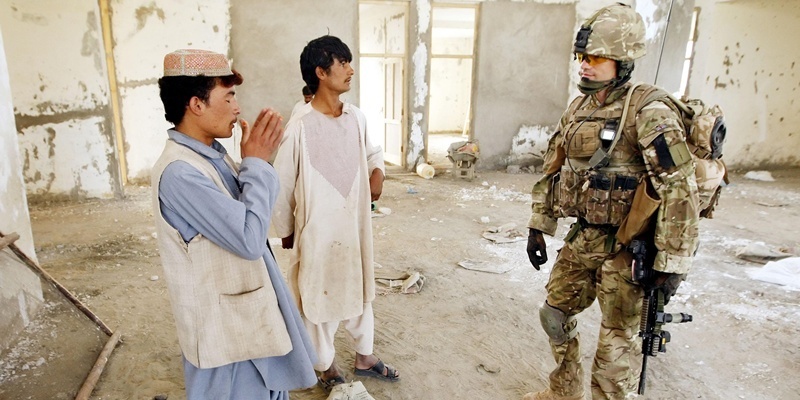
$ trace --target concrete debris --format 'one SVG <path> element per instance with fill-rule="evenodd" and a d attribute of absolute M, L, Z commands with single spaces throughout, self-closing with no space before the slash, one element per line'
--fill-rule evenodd
<path fill-rule="evenodd" d="M 783 249 L 777 249 L 771 248 L 762 243 L 751 243 L 746 246 L 736 251 L 735 255 L 739 258 L 751 262 L 764 264 L 768 262 L 782 259 L 794 256 Z"/>
<path fill-rule="evenodd" d="M 509 243 L 526 240 L 526 235 L 517 228 L 515 223 L 508 223 L 497 227 L 493 227 L 486 230 L 482 235 L 486 239 L 498 244 Z"/>
<path fill-rule="evenodd" d="M 363 384 L 359 381 L 353 381 L 353 382 L 336 385 L 327 398 L 327 400 L 375 400 L 367 391 Z"/>
<path fill-rule="evenodd" d="M 470 259 L 464 259 L 456 264 L 463 268 L 475 271 L 484 272 L 494 273 L 499 274 L 505 273 L 513 269 L 513 265 L 507 264 L 499 264 L 494 262 L 474 260 Z"/>
<path fill-rule="evenodd" d="M 762 181 L 773 182 L 775 180 L 769 171 L 749 171 L 743 176 L 747 179 Z"/>
<path fill-rule="evenodd" d="M 387 269 L 375 270 L 375 280 L 380 285 L 379 288 L 383 293 L 393 293 L 412 294 L 419 293 L 424 285 L 425 277 L 417 271 L 406 272 Z"/>

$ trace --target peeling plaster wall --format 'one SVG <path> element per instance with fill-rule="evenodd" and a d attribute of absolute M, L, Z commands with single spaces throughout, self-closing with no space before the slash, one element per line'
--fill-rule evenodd
<path fill-rule="evenodd" d="M 301 90 L 305 85 L 301 75 L 299 61 L 302 50 L 310 40 L 328 34 L 338 37 L 350 48 L 354 58 L 352 64 L 356 75 L 351 84 L 351 90 L 343 95 L 342 99 L 355 105 L 359 105 L 358 26 L 358 0 L 327 0 L 323 3 L 313 0 L 231 0 L 231 49 L 236 67 L 244 76 L 244 83 L 236 92 L 242 111 L 242 116 L 249 121 L 253 120 L 262 107 L 277 108 L 287 123 L 294 104 L 303 98 Z"/>
<path fill-rule="evenodd" d="M 160 154 L 167 138 L 166 131 L 173 126 L 164 119 L 164 110 L 160 99 L 157 81 L 163 74 L 163 58 L 165 54 L 181 48 L 198 48 L 230 55 L 229 46 L 230 20 L 228 1 L 201 2 L 174 2 L 147 0 L 116 0 L 111 3 L 111 23 L 114 46 L 113 50 L 119 91 L 122 126 L 124 136 L 129 180 L 135 181 L 149 181 L 149 172 Z M 221 141 L 232 154 L 240 154 L 233 149 L 233 141 L 228 139 Z M 248 77 L 245 72 L 245 82 L 249 83 Z M 235 69 L 239 63 L 234 62 Z"/>
<path fill-rule="evenodd" d="M 0 231 L 5 235 L 15 232 L 21 236 L 14 244 L 31 259 L 36 260 L 20 160 L 18 137 L 14 123 L 13 109 L 6 56 L 3 50 L 3 36 L 0 32 L 0 217 Z M 19 260 L 9 249 L 0 249 L 0 353 L 4 350 L 10 342 L 30 321 L 30 316 L 34 315 L 43 301 L 41 282 L 38 276 Z"/>
<path fill-rule="evenodd" d="M 513 139 L 522 126 L 555 126 L 567 103 L 572 43 L 575 22 L 575 9 L 573 5 L 524 3 L 516 2 L 484 2 L 481 7 L 476 54 L 476 76 L 474 84 L 473 138 L 479 141 L 482 156 L 480 168 L 498 168 L 507 165 Z"/>
<path fill-rule="evenodd" d="M 430 0 L 412 0 L 410 5 L 409 36 L 409 65 L 407 70 L 410 75 L 408 86 L 406 125 L 409 133 L 406 145 L 406 169 L 414 170 L 418 164 L 424 162 L 427 155 L 425 144 L 426 136 L 428 131 L 430 98 L 429 87 L 431 68 L 430 62 L 431 56 L 432 21 L 431 16 L 432 10 Z"/>
<path fill-rule="evenodd" d="M 690 76 L 689 96 L 703 98 L 706 102 L 719 104 L 725 113 L 728 130 L 724 153 L 727 164 L 734 168 L 772 168 L 800 166 L 800 101 L 798 97 L 800 90 L 800 55 L 787 43 L 800 36 L 800 3 L 795 0 L 749 0 L 729 1 L 697 0 L 696 4 L 700 9 L 700 20 L 698 24 L 698 43 L 695 50 L 695 58 Z"/>
<path fill-rule="evenodd" d="M 6 39 L 5 47 L 8 64 L 25 183 L 29 195 L 66 195 L 76 197 L 112 197 L 121 190 L 115 155 L 108 86 L 98 2 L 75 0 L 53 2 L 0 0 L 0 19 Z"/>

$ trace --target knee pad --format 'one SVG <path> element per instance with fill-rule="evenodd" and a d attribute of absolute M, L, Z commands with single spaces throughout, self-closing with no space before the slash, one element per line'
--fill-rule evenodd
<path fill-rule="evenodd" d="M 577 336 L 577 321 L 574 316 L 568 316 L 562 311 L 549 305 L 545 302 L 542 306 L 539 311 L 541 325 L 553 344 L 560 345 Z"/>

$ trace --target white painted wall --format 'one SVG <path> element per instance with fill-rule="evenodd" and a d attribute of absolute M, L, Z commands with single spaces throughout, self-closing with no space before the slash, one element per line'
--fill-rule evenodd
<path fill-rule="evenodd" d="M 432 58 L 431 63 L 430 102 L 430 118 L 429 129 L 430 133 L 444 132 L 449 133 L 461 133 L 467 121 L 470 103 L 473 60 L 452 58 Z"/>
<path fill-rule="evenodd" d="M 698 97 L 721 106 L 725 114 L 728 131 L 727 141 L 724 148 L 724 157 L 729 166 L 741 168 L 800 167 L 800 101 L 798 97 L 800 85 L 800 55 L 791 44 L 800 34 L 800 2 L 793 0 L 756 0 L 734 1 L 697 0 L 696 5 L 701 8 L 698 26 L 698 41 L 689 84 L 689 97 Z"/>
<path fill-rule="evenodd" d="M 0 30 L 0 217 L 0 231 L 5 235 L 15 232 L 21 236 L 16 245 L 32 259 L 36 261 L 26 194 L 22 173 L 22 164 L 19 150 L 18 137 L 14 121 L 12 94 L 10 87 L 8 66 L 6 56 L 2 46 L 4 38 Z"/>
<path fill-rule="evenodd" d="M 0 217 L 0 231 L 5 235 L 16 233 L 20 235 L 20 239 L 15 242 L 16 246 L 32 260 L 36 260 L 20 160 L 16 128 L 14 122 L 13 108 L 6 55 L 3 49 L 3 36 L 0 28 Z M 41 283 L 39 277 L 19 260 L 9 249 L 0 249 L 0 352 L 4 350 L 17 333 L 26 326 L 43 301 Z"/>
<path fill-rule="evenodd" d="M 133 181 L 149 181 L 150 169 L 159 156 L 167 137 L 166 132 L 172 125 L 165 120 L 163 106 L 160 99 L 157 81 L 163 74 L 163 56 L 177 49 L 189 48 L 204 49 L 230 55 L 229 49 L 230 29 L 229 2 L 225 0 L 209 2 L 176 2 L 145 0 L 116 0 L 111 5 L 111 21 L 114 44 L 113 50 L 119 91 L 122 125 L 125 143 L 128 173 L 128 178 Z M 233 155 L 233 140 L 222 141 Z"/>
<path fill-rule="evenodd" d="M 429 133 L 444 132 L 462 133 L 467 121 L 470 105 L 473 59 L 437 57 L 443 55 L 473 55 L 476 9 L 460 7 L 438 7 L 434 6 L 432 12 L 430 99 L 430 118 Z"/>
<path fill-rule="evenodd" d="M 28 195 L 69 195 L 79 197 L 111 197 L 120 190 L 108 96 L 108 87 L 100 21 L 98 3 L 84 0 L 62 0 L 57 2 L 0 0 L 0 19 L 6 39 L 5 48 L 7 59 L 24 175 Z"/>

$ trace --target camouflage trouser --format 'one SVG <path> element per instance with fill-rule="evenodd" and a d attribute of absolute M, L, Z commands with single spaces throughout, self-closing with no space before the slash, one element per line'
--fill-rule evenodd
<path fill-rule="evenodd" d="M 592 368 L 591 390 L 593 399 L 622 399 L 634 391 L 638 381 L 636 359 L 641 350 L 641 342 L 638 338 L 643 289 L 632 282 L 630 269 L 631 255 L 609 237 L 608 231 L 590 226 L 581 229 L 559 252 L 546 287 L 548 292 L 547 303 L 571 316 L 576 315 L 590 306 L 597 297 L 602 314 L 597 350 Z M 583 393 L 583 369 L 581 365 L 580 335 L 560 345 L 551 344 L 551 350 L 558 366 L 550 375 L 550 388 L 557 394 L 568 396 Z"/>

